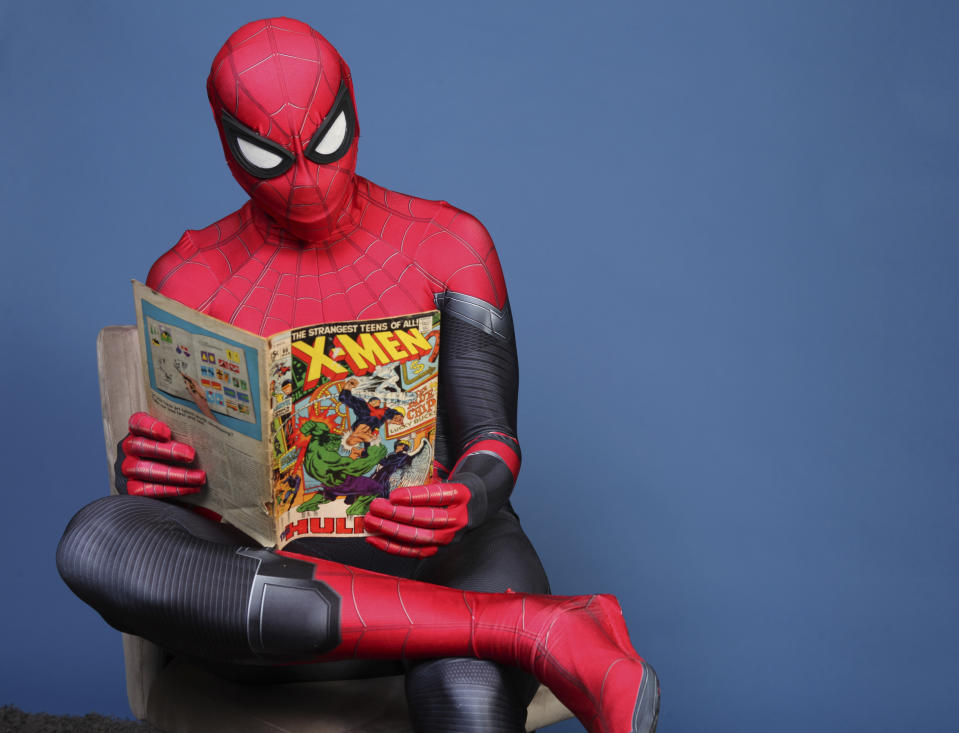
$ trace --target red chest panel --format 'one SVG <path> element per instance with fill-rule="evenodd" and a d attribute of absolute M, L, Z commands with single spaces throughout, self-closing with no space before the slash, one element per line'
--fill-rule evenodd
<path fill-rule="evenodd" d="M 431 287 L 427 273 L 394 243 L 361 228 L 333 245 L 303 246 L 296 243 L 262 241 L 245 261 L 235 263 L 237 267 L 212 297 L 202 305 L 202 310 L 251 331 L 266 335 L 287 328 L 315 323 L 403 314 L 433 308 L 433 293 L 443 288 L 441 284 Z"/>
<path fill-rule="evenodd" d="M 316 323 L 398 315 L 432 309 L 434 295 L 447 289 L 470 294 L 501 307 L 506 295 L 496 254 L 485 230 L 472 216 L 440 202 L 430 202 L 390 192 L 361 179 L 361 184 L 346 227 L 326 243 L 306 243 L 288 238 L 276 224 L 249 204 L 207 229 L 187 233 L 176 246 L 155 264 L 147 281 L 150 286 L 186 304 L 258 334 L 267 335 L 292 327 Z"/>

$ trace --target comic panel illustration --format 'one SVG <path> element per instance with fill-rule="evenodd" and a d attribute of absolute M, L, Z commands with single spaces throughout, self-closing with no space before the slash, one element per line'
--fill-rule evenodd
<path fill-rule="evenodd" d="M 257 402 L 258 381 L 255 374 L 257 361 L 255 349 L 213 335 L 200 327 L 185 321 L 145 301 L 143 307 L 144 336 L 150 387 L 172 397 L 180 404 L 198 411 L 210 419 L 255 438 L 260 435 Z"/>
<path fill-rule="evenodd" d="M 428 484 L 432 475 L 438 380 L 439 312 L 432 312 L 389 319 L 318 326 L 291 332 L 289 339 L 275 339 L 271 352 L 270 383 L 273 406 L 273 470 L 274 510 L 280 547 L 301 536 L 350 537 L 364 536 L 363 518 L 375 497 L 386 497 L 396 486 Z"/>

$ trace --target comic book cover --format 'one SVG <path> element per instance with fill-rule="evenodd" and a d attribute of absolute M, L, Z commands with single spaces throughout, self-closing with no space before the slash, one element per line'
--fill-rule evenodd
<path fill-rule="evenodd" d="M 270 389 L 273 413 L 273 501 L 279 547 L 302 536 L 341 537 L 365 536 L 363 519 L 375 497 L 385 497 L 397 486 L 427 484 L 432 475 L 438 387 L 439 312 L 434 311 L 394 318 L 320 325 L 291 332 L 287 338 L 271 338 Z"/>
<path fill-rule="evenodd" d="M 205 469 L 208 482 L 199 493 L 178 497 L 216 513 L 264 545 L 282 545 L 302 536 L 364 537 L 363 519 L 372 501 L 399 486 L 425 484 L 431 479 L 437 407 L 440 316 L 438 311 L 362 321 L 319 324 L 262 338 L 172 300 L 134 281 L 143 379 L 150 413 L 170 425 L 174 438 L 196 447 L 196 467 Z"/>

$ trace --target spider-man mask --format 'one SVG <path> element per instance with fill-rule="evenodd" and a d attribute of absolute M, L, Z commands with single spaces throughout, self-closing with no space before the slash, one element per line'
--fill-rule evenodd
<path fill-rule="evenodd" d="M 329 42 L 308 25 L 283 17 L 250 22 L 232 34 L 214 59 L 207 84 L 208 94 L 231 172 L 253 201 L 291 235 L 304 240 L 317 241 L 329 236 L 354 190 L 358 132 L 351 76 L 348 66 Z"/>

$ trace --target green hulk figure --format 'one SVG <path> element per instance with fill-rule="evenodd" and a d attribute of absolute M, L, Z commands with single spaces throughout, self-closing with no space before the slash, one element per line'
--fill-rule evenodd
<path fill-rule="evenodd" d="M 347 503 L 352 505 L 358 497 L 370 497 L 369 501 L 362 502 L 363 506 L 367 506 L 373 495 L 383 495 L 383 487 L 377 482 L 363 475 L 376 467 L 387 455 L 387 448 L 381 444 L 368 447 L 365 456 L 344 456 L 339 453 L 340 436 L 333 434 L 325 423 L 309 420 L 299 427 L 300 432 L 310 438 L 303 463 L 304 470 L 308 475 L 322 484 L 322 488 L 317 491 L 312 498 L 297 507 L 297 512 L 311 511 L 321 504 L 327 503 L 338 496 L 345 496 Z"/>

